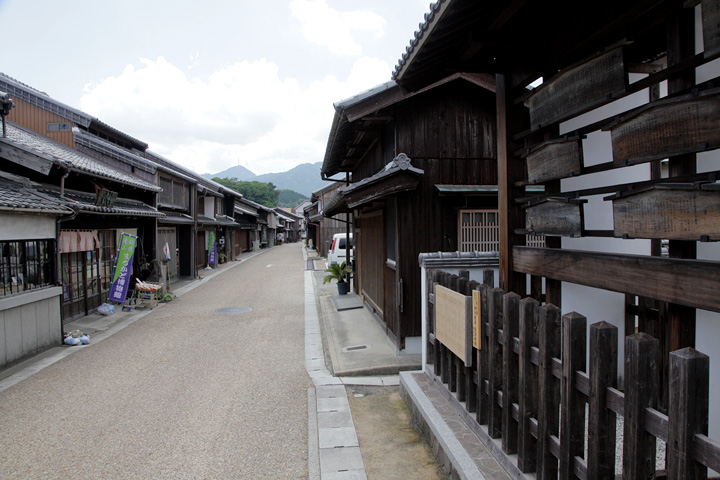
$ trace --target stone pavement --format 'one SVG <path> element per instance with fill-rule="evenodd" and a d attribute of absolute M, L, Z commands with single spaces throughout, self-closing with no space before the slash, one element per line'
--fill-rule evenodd
<path fill-rule="evenodd" d="M 419 356 L 398 356 L 387 342 L 384 333 L 370 312 L 363 308 L 338 311 L 332 301 L 331 286 L 322 286 L 323 259 L 316 258 L 303 247 L 303 253 L 308 269 L 304 272 L 305 312 L 305 366 L 314 386 L 308 390 L 308 466 L 310 479 L 368 479 L 353 419 L 346 386 L 389 387 L 400 388 L 403 397 L 443 468 L 450 478 L 508 478 L 484 447 L 466 427 L 440 392 L 424 374 L 419 372 L 400 372 L 419 368 Z M 148 308 L 127 312 L 116 311 L 112 316 L 91 315 L 65 326 L 66 331 L 79 329 L 91 335 L 91 344 L 96 344 L 139 320 L 152 311 Z M 58 347 L 0 373 L 0 392 L 69 355 L 82 350 L 86 347 Z M 253 257 L 266 251 L 246 254 L 238 261 L 225 264 L 216 270 L 203 272 L 204 278 L 193 282 L 178 282 L 172 291 L 179 296 Z M 360 344 L 369 348 L 346 349 Z M 396 478 L 404 478 L 401 471 Z"/>

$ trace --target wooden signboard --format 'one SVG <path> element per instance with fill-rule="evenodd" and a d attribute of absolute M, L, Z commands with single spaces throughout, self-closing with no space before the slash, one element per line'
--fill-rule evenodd
<path fill-rule="evenodd" d="M 700 188 L 686 189 L 675 187 L 656 186 L 652 189 L 637 193 L 607 197 L 613 201 L 614 235 L 618 237 L 655 239 L 720 241 L 720 191 Z"/>
<path fill-rule="evenodd" d="M 535 130 L 553 123 L 562 121 L 610 102 L 614 98 L 624 93 L 626 88 L 627 80 L 624 63 L 622 46 L 591 58 L 579 65 L 567 69 L 545 83 L 528 100 L 528 104 L 531 122 L 531 129 Z"/>
<path fill-rule="evenodd" d="M 720 3 L 716 0 L 702 0 L 701 4 L 702 14 L 703 31 L 704 51 L 706 56 L 716 53 L 720 50 Z"/>
<path fill-rule="evenodd" d="M 466 296 L 436 284 L 435 289 L 435 338 L 450 350 L 468 366 L 472 365 L 472 297 Z"/>
<path fill-rule="evenodd" d="M 538 203 L 530 205 L 526 209 L 526 228 L 529 233 L 543 234 L 550 236 L 555 236 L 578 237 L 582 236 L 583 222 L 583 209 L 582 204 L 587 202 L 584 200 L 576 199 L 554 198 L 548 198 Z"/>
<path fill-rule="evenodd" d="M 626 118 L 611 128 L 613 158 L 615 165 L 629 165 L 653 161 L 681 154 L 705 151 L 720 148 L 720 90 L 715 89 L 695 96 L 675 100 L 659 101 L 655 104 L 651 104 Z"/>
<path fill-rule="evenodd" d="M 527 165 L 528 177 L 528 183 L 533 184 L 542 183 L 546 181 L 560 179 L 580 174 L 583 160 L 582 149 L 582 141 L 578 138 L 571 140 L 557 140 L 543 143 L 532 150 L 525 156 Z"/>
<path fill-rule="evenodd" d="M 473 347 L 478 350 L 481 350 L 482 320 L 481 319 L 481 292 L 478 290 L 473 290 L 472 294 L 473 312 Z"/>

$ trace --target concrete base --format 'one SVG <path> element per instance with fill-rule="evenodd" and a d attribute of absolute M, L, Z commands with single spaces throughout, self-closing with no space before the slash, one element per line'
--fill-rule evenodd
<path fill-rule="evenodd" d="M 363 308 L 362 299 L 356 294 L 349 293 L 345 295 L 332 295 L 332 299 L 337 311 L 349 310 L 352 309 Z"/>
<path fill-rule="evenodd" d="M 454 407 L 450 405 L 430 379 L 422 372 L 400 372 L 401 394 L 416 423 L 430 445 L 439 463 L 450 479 L 507 479 L 511 478 L 490 452 L 470 429 L 460 420 Z M 518 478 L 523 478 L 521 474 Z"/>

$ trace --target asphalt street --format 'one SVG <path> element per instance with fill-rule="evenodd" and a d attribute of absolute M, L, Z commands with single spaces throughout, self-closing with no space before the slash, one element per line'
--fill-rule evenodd
<path fill-rule="evenodd" d="M 303 260 L 298 243 L 271 249 L 209 280 L 101 342 L 69 356 L 0 393 L 0 478 L 84 479 L 198 479 L 296 479 L 308 476 L 308 388 L 312 386 L 304 365 Z M 220 308 L 248 307 L 253 310 L 242 313 L 217 313 Z"/>

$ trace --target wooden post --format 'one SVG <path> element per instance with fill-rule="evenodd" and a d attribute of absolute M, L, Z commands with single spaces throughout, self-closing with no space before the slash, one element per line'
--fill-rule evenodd
<path fill-rule="evenodd" d="M 458 374 L 457 364 L 455 354 L 448 348 L 445 349 L 447 362 L 449 370 L 448 386 L 449 392 L 457 392 Z M 457 291 L 458 276 L 451 274 L 448 277 L 447 289 L 448 288 L 453 291 Z"/>
<path fill-rule="evenodd" d="M 479 425 L 483 425 L 488 423 L 488 413 L 490 406 L 489 398 L 485 391 L 485 382 L 489 377 L 489 346 L 488 335 L 489 329 L 488 324 L 489 314 L 489 310 L 488 306 L 491 287 L 486 284 L 478 286 L 481 296 L 481 303 L 480 307 L 481 313 L 481 349 L 477 352 L 478 360 L 478 380 L 477 411 L 476 419 Z"/>
<path fill-rule="evenodd" d="M 494 270 L 490 269 L 485 269 L 483 272 L 483 284 L 489 286 L 490 288 L 494 288 L 495 284 L 494 283 Z"/>
<path fill-rule="evenodd" d="M 606 400 L 608 387 L 617 387 L 618 328 L 606 322 L 600 322 L 590 326 L 590 385 L 588 439 L 587 480 L 600 480 L 615 477 L 616 417 L 607 407 Z"/>
<path fill-rule="evenodd" d="M 538 398 L 538 374 L 537 369 L 531 361 L 531 347 L 538 345 L 538 327 L 537 322 L 539 301 L 528 297 L 520 301 L 519 334 L 520 352 L 518 381 L 520 390 L 519 397 L 518 452 L 518 467 L 522 473 L 534 472 L 536 468 L 537 448 L 537 440 L 531 435 L 530 426 L 530 418 L 537 418 Z"/>
<path fill-rule="evenodd" d="M 707 468 L 693 459 L 693 443 L 695 434 L 708 434 L 709 395 L 709 371 L 710 361 L 708 356 L 690 347 L 670 353 L 669 433 L 667 445 L 667 462 L 668 478 L 680 478 L 690 480 L 707 479 Z"/>
<path fill-rule="evenodd" d="M 466 408 L 469 413 L 475 413 L 477 409 L 478 387 L 475 382 L 476 372 L 479 372 L 479 365 L 477 351 L 473 346 L 472 364 L 470 367 L 466 367 L 465 375 L 466 387 Z M 463 293 L 468 296 L 472 297 L 473 291 L 480 285 L 475 281 L 469 281 L 467 284 Z"/>
<path fill-rule="evenodd" d="M 515 200 L 525 195 L 524 188 L 516 184 L 525 178 L 525 160 L 515 154 L 519 147 L 513 139 L 515 134 L 524 130 L 529 126 L 529 113 L 523 104 L 515 105 L 511 93 L 512 83 L 508 74 L 496 74 L 497 153 L 498 157 L 498 196 L 499 220 L 499 251 L 500 287 L 524 296 L 526 288 L 525 275 L 514 272 L 512 258 L 513 246 L 524 245 L 524 237 L 515 233 L 515 229 L 525 228 L 525 211 Z"/>
<path fill-rule="evenodd" d="M 586 341 L 587 321 L 585 317 L 575 312 L 562 316 L 562 366 L 561 399 L 560 464 L 560 479 L 568 479 L 573 477 L 575 456 L 584 456 L 585 417 L 585 399 L 582 394 L 577 388 L 576 371 L 586 372 Z"/>
<path fill-rule="evenodd" d="M 554 377 L 552 371 L 552 358 L 560 356 L 560 310 L 553 305 L 548 304 L 539 308 L 538 328 L 539 332 L 539 394 L 538 417 L 537 466 L 537 480 L 557 479 L 558 469 L 558 464 L 557 460 L 550 450 L 550 435 L 558 436 L 560 393 L 559 384 Z"/>
<path fill-rule="evenodd" d="M 519 313 L 520 295 L 511 292 L 504 295 L 503 300 L 503 330 L 504 340 L 503 351 L 502 406 L 502 449 L 507 454 L 517 454 L 518 432 L 517 424 L 512 415 L 513 404 L 518 402 L 518 377 L 519 373 L 518 356 L 516 356 L 513 348 L 514 338 L 519 336 Z"/>
<path fill-rule="evenodd" d="M 457 398 L 459 402 L 466 402 L 467 396 L 467 377 L 466 379 L 467 368 L 465 365 L 465 359 L 461 359 L 457 357 L 454 358 L 457 371 Z M 460 276 L 457 278 L 455 291 L 464 295 L 466 294 L 468 279 L 463 276 L 463 272 L 469 276 L 469 271 L 465 270 L 460 270 Z"/>
<path fill-rule="evenodd" d="M 501 408 L 497 403 L 496 396 L 497 392 L 502 386 L 503 357 L 502 352 L 502 347 L 498 340 L 498 329 L 502 327 L 503 309 L 503 296 L 505 292 L 501 289 L 492 289 L 489 294 L 488 337 L 489 348 L 488 377 L 489 386 L 488 397 L 488 433 L 491 438 L 499 438 L 502 433 L 502 415 Z"/>
<path fill-rule="evenodd" d="M 644 429 L 645 415 L 645 409 L 649 407 L 653 408 L 657 405 L 658 389 L 658 366 L 659 344 L 658 340 L 642 332 L 625 338 L 625 364 L 624 434 L 623 455 L 623 480 L 629 480 L 654 478 L 655 472 L 656 438 Z"/>

